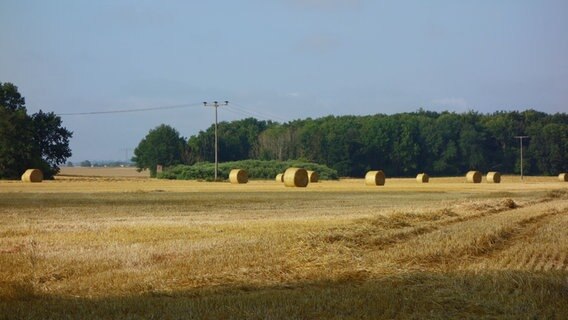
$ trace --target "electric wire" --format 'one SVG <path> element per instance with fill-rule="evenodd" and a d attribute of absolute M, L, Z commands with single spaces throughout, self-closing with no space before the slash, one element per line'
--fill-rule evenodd
<path fill-rule="evenodd" d="M 96 111 L 65 113 L 59 113 L 58 116 L 71 116 L 90 115 L 113 114 L 126 113 L 143 112 L 161 110 L 167 110 L 203 106 L 202 102 L 200 103 L 191 103 L 175 105 L 151 107 L 142 108 L 122 109 L 114 110 Z M 270 113 L 257 111 L 233 102 L 231 104 L 222 106 L 223 108 L 232 113 L 238 115 L 275 121 L 286 122 L 286 120 L 280 117 Z"/>
<path fill-rule="evenodd" d="M 261 117 L 257 115 L 231 107 L 232 106 L 226 106 L 225 109 L 226 110 L 234 114 L 240 115 L 243 116 L 256 118 L 260 118 L 264 120 L 271 120 L 264 117 Z"/>
<path fill-rule="evenodd" d="M 178 109 L 183 108 L 194 107 L 202 105 L 202 103 L 189 103 L 187 104 L 171 105 L 167 106 L 149 107 L 144 108 L 124 109 L 117 110 L 99 111 L 82 112 L 70 113 L 62 113 L 56 114 L 59 116 L 65 116 L 88 115 L 111 114 L 121 113 L 125 113 L 140 112 L 160 110 Z"/>
<path fill-rule="evenodd" d="M 285 122 L 287 121 L 283 118 L 275 114 L 264 111 L 257 111 L 249 109 L 248 108 L 243 106 L 238 103 L 232 102 L 231 106 L 236 109 L 239 109 L 244 112 L 255 114 L 262 117 L 263 118 L 270 120 L 276 120 L 281 122 Z"/>

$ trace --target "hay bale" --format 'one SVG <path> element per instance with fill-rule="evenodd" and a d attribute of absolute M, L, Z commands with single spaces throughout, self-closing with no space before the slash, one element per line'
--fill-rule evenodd
<path fill-rule="evenodd" d="M 308 178 L 310 183 L 317 183 L 319 180 L 319 176 L 317 172 L 308 170 L 307 172 L 308 174 Z"/>
<path fill-rule="evenodd" d="M 366 173 L 365 180 L 365 184 L 369 186 L 381 186 L 385 184 L 385 175 L 383 171 L 381 170 L 377 170 L 379 171 L 370 171 Z"/>
<path fill-rule="evenodd" d="M 22 182 L 42 182 L 43 180 L 43 174 L 41 170 L 37 169 L 27 169 L 21 177 Z"/>
<path fill-rule="evenodd" d="M 477 171 L 469 171 L 466 175 L 466 182 L 471 183 L 480 183 L 482 179 L 482 175 L 481 172 Z"/>
<path fill-rule="evenodd" d="M 276 182 L 284 182 L 284 178 L 283 180 L 284 175 L 281 172 L 279 175 L 278 173 L 275 179 Z"/>
<path fill-rule="evenodd" d="M 232 184 L 244 184 L 248 182 L 248 175 L 246 171 L 242 169 L 235 169 L 231 170 L 229 175 L 229 179 Z"/>
<path fill-rule="evenodd" d="M 560 181 L 564 182 L 568 182 L 568 173 L 560 173 L 558 177 Z"/>
<path fill-rule="evenodd" d="M 501 181 L 501 174 L 498 172 L 489 172 L 486 177 L 487 182 L 492 183 L 500 183 Z"/>
<path fill-rule="evenodd" d="M 425 173 L 421 173 L 417 175 L 416 180 L 417 182 L 422 183 L 428 183 L 429 181 L 429 175 Z"/>
<path fill-rule="evenodd" d="M 305 187 L 307 186 L 309 181 L 308 174 L 306 170 L 301 168 L 297 168 L 291 167 L 286 170 L 283 177 L 285 186 L 288 187 Z"/>

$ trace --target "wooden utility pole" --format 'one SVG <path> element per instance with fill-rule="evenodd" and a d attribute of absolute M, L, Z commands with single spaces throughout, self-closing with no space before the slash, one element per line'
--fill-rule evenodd
<path fill-rule="evenodd" d="M 520 158 L 521 180 L 523 180 L 523 139 L 529 138 L 529 136 L 516 136 L 514 137 L 520 140 Z"/>
<path fill-rule="evenodd" d="M 204 107 L 214 107 L 215 109 L 215 166 L 214 181 L 217 181 L 218 177 L 218 132 L 217 128 L 218 124 L 218 107 L 228 105 L 229 101 L 224 101 L 224 104 L 219 104 L 218 101 L 214 101 L 213 103 L 203 102 Z"/>

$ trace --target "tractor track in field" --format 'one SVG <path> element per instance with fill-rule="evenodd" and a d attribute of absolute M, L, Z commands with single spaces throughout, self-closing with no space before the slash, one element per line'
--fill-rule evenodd
<path fill-rule="evenodd" d="M 364 248 L 373 251 L 380 251 L 405 242 L 420 236 L 428 234 L 450 226 L 492 216 L 501 213 L 528 207 L 527 205 L 521 206 L 512 205 L 514 206 L 495 207 L 491 207 L 481 212 L 439 220 L 423 222 L 411 227 L 400 229 L 387 230 L 373 225 L 372 220 L 369 226 L 358 229 L 358 225 L 336 228 L 324 235 L 318 234 L 310 236 L 310 242 L 317 242 L 312 244 L 313 245 L 322 241 L 329 243 L 341 242 L 350 247 Z M 529 203 L 528 206 L 533 206 L 539 203 Z M 392 234 L 384 235 L 391 230 Z M 510 199 L 503 199 L 504 202 Z"/>
<path fill-rule="evenodd" d="M 555 216 L 566 213 L 566 208 L 560 211 L 553 208 L 547 210 L 540 214 L 531 216 L 510 224 L 504 223 L 497 228 L 484 230 L 478 226 L 473 228 L 473 235 L 464 235 L 462 239 L 454 236 L 461 231 L 455 229 L 447 233 L 440 229 L 440 236 L 419 242 L 412 243 L 401 255 L 396 252 L 390 252 L 385 256 L 400 264 L 408 264 L 418 267 L 423 267 L 436 269 L 443 268 L 459 269 L 465 266 L 470 266 L 484 260 L 487 261 L 519 243 L 519 241 L 526 241 L 541 227 Z M 445 242 L 444 236 L 454 235 L 453 242 Z M 531 257 L 529 264 L 537 264 L 536 257 Z M 468 232 L 469 228 L 464 228 L 464 232 Z M 470 219 L 466 222 L 470 222 L 475 219 Z M 404 242 L 399 245 L 404 246 Z M 425 248 L 424 252 L 420 251 Z"/>
<path fill-rule="evenodd" d="M 563 247 L 557 247 L 553 246 L 544 248 L 542 251 L 528 253 L 519 244 L 520 242 L 531 243 L 533 238 L 547 226 L 551 223 L 554 218 L 560 215 L 568 215 L 568 210 L 552 210 L 540 216 L 520 222 L 518 230 L 502 242 L 500 246 L 496 246 L 489 252 L 485 255 L 480 255 L 477 264 L 491 262 L 491 264 L 496 265 L 501 268 L 511 270 L 521 270 L 544 271 L 553 270 L 568 271 L 568 254 Z M 506 251 L 512 251 L 504 255 Z"/>
<path fill-rule="evenodd" d="M 550 210 L 539 215 L 531 217 L 520 221 L 514 224 L 512 228 L 505 229 L 503 234 L 492 244 L 479 249 L 477 255 L 472 255 L 479 258 L 483 257 L 486 258 L 497 254 L 511 247 L 520 241 L 524 241 L 536 232 L 536 230 L 544 225 L 548 220 L 557 215 L 563 213 L 560 211 L 554 210 Z"/>
<path fill-rule="evenodd" d="M 492 258 L 523 241 L 528 241 L 537 230 L 551 221 L 555 216 L 568 213 L 568 203 L 563 199 L 540 201 L 525 203 L 521 206 L 499 206 L 489 207 L 486 202 L 480 206 L 482 212 L 470 213 L 474 210 L 480 210 L 473 203 L 471 210 L 463 210 L 461 215 L 445 217 L 438 220 L 417 223 L 411 227 L 390 230 L 382 228 L 362 219 L 351 225 L 335 228 L 319 233 L 308 234 L 289 253 L 310 257 L 303 262 L 306 267 L 318 268 L 329 263 L 335 264 L 357 265 L 362 270 L 374 270 L 380 273 L 388 272 L 393 269 L 438 271 L 445 270 L 473 270 L 469 267 L 477 264 L 479 270 L 486 270 L 496 267 Z M 565 269 L 567 256 L 556 254 L 553 258 L 559 260 L 553 266 L 561 265 Z M 537 256 L 528 262 L 537 266 L 540 262 Z M 337 250 L 344 252 L 343 258 L 338 258 Z M 461 232 L 471 232 L 462 238 Z"/>

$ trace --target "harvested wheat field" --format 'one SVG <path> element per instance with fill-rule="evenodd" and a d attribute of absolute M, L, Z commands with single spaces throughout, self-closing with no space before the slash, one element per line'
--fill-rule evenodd
<path fill-rule="evenodd" d="M 367 188 L 362 178 L 310 184 L 305 188 L 287 188 L 275 181 L 252 181 L 243 185 L 186 181 L 168 181 L 126 176 L 101 177 L 72 175 L 37 184 L 27 184 L 17 181 L 0 181 L 0 318 L 38 319 L 81 318 L 255 319 L 292 318 L 324 319 L 437 318 L 564 318 L 568 311 L 568 187 L 556 177 L 526 177 L 522 184 L 517 177 L 503 176 L 500 184 L 467 184 L 463 178 L 431 178 L 429 184 L 417 184 L 415 178 L 392 179 L 382 188 Z"/>

